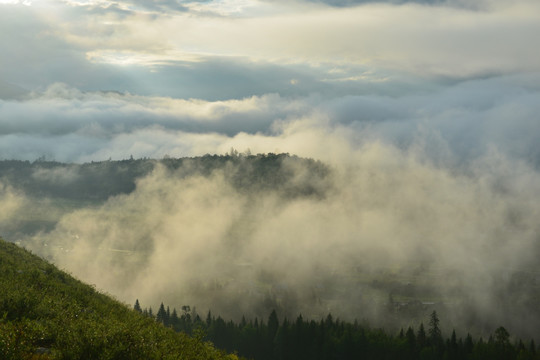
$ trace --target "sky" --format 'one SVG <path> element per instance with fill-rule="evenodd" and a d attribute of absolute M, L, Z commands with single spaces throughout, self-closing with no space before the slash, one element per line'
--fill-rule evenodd
<path fill-rule="evenodd" d="M 56 263 L 130 304 L 138 297 L 145 303 L 184 301 L 166 291 L 177 287 L 181 296 L 197 282 L 232 274 L 246 283 L 253 283 L 261 272 L 275 273 L 301 290 L 313 285 L 312 271 L 329 274 L 344 263 L 406 263 L 428 258 L 470 295 L 473 309 L 483 318 L 514 322 L 511 330 L 531 335 L 538 327 L 540 317 L 525 313 L 504 319 L 496 295 L 507 291 L 516 270 L 540 277 L 538 259 L 540 252 L 540 48 L 535 40 L 540 32 L 540 2 L 536 0 L 293 0 L 108 1 L 102 0 L 0 0 L 0 159 L 49 160 L 80 163 L 111 159 L 180 157 L 227 153 L 233 148 L 242 153 L 288 153 L 321 160 L 335 171 L 328 198 L 283 201 L 263 193 L 256 201 L 232 190 L 218 174 L 206 179 L 182 179 L 160 169 L 138 182 L 136 191 L 98 206 L 67 213 L 50 234 L 38 234 L 35 244 L 78 236 L 79 253 L 69 257 L 57 253 Z M 154 251 L 145 258 L 146 267 L 134 279 L 131 267 L 113 268 L 100 249 L 132 246 L 146 241 Z M 0 181 L 1 221 L 13 221 L 33 203 Z M 235 287 L 220 310 L 247 309 Z M 227 251 L 231 228 L 241 234 L 236 254 Z M 191 295 L 190 301 L 216 307 L 206 293 Z M 224 270 L 226 264 L 254 264 L 256 271 L 247 274 L 236 265 Z M 163 278 L 162 274 L 182 274 Z"/>
<path fill-rule="evenodd" d="M 286 152 L 330 160 L 331 154 L 301 136 L 314 132 L 341 133 L 353 148 L 373 140 L 408 149 L 427 133 L 448 150 L 452 161 L 465 161 L 495 149 L 539 167 L 540 148 L 537 143 L 540 77 L 540 49 L 533 40 L 540 31 L 540 4 L 534 0 L 481 0 L 472 2 L 459 0 L 326 1 L 234 0 L 208 1 L 1 0 L 0 10 L 0 158 L 41 159 L 74 162 L 135 157 L 191 156 L 226 152 L 233 148 L 255 152 Z"/>

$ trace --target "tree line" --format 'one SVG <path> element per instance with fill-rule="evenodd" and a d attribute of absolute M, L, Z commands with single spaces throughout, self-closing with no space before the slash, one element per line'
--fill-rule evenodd
<path fill-rule="evenodd" d="M 267 320 L 255 318 L 248 321 L 243 317 L 241 322 L 227 321 L 208 312 L 204 319 L 193 309 L 184 305 L 180 314 L 162 303 L 156 313 L 150 308 L 142 309 L 137 299 L 133 309 L 178 332 L 200 336 L 213 343 L 216 347 L 249 359 L 260 360 L 283 360 L 376 359 L 419 359 L 530 360 L 540 359 L 540 355 L 534 340 L 524 341 L 520 339 L 513 339 L 504 327 L 499 327 L 486 339 L 480 338 L 474 339 L 471 334 L 459 338 L 454 329 L 449 337 L 443 337 L 437 312 L 433 311 L 426 326 L 421 322 L 417 329 L 410 327 L 401 330 L 396 334 L 392 334 L 382 329 L 371 328 L 368 323 L 348 322 L 333 318 L 331 314 L 319 321 L 304 319 L 300 314 L 294 321 L 285 318 L 280 321 L 275 310 L 271 312 Z"/>
<path fill-rule="evenodd" d="M 135 189 L 137 180 L 150 174 L 159 164 L 170 171 L 170 176 L 178 177 L 199 176 L 207 177 L 216 171 L 222 171 L 227 181 L 240 192 L 276 191 L 286 196 L 296 196 L 323 195 L 327 185 L 324 180 L 330 175 L 330 168 L 319 161 L 287 154 L 269 154 L 243 155 L 232 149 L 231 154 L 221 155 L 208 155 L 197 157 L 150 159 L 146 158 L 95 162 L 81 164 L 65 163 L 40 159 L 33 162 L 17 160 L 0 160 L 0 177 L 2 181 L 31 196 L 93 201 L 103 201 L 112 196 L 131 193 Z M 304 176 L 297 176 L 300 172 Z"/>

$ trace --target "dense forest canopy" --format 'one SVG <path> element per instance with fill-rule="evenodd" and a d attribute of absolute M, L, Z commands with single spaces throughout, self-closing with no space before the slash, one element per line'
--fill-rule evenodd
<path fill-rule="evenodd" d="M 151 308 L 143 308 L 137 299 L 133 309 L 167 327 L 188 334 L 202 334 L 218 347 L 250 359 L 261 360 L 281 360 L 380 359 L 432 359 L 459 360 L 472 359 L 531 360 L 540 358 L 539 349 L 534 340 L 525 340 L 514 337 L 502 326 L 497 327 L 486 339 L 473 337 L 470 333 L 462 336 L 454 330 L 444 334 L 441 330 L 441 323 L 436 311 L 432 311 L 416 329 L 411 326 L 393 333 L 383 329 L 371 327 L 369 323 L 356 321 L 349 322 L 336 319 L 330 314 L 320 320 L 306 319 L 300 314 L 294 319 L 280 318 L 274 309 L 266 319 L 247 319 L 243 317 L 239 322 L 227 321 L 209 312 L 201 317 L 193 308 L 183 305 L 180 312 L 161 303 L 154 313 Z"/>

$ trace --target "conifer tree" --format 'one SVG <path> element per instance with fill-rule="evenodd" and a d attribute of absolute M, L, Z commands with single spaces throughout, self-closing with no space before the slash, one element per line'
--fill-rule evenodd
<path fill-rule="evenodd" d="M 138 300 L 137 298 L 136 301 L 134 305 L 134 310 L 140 313 L 142 313 L 142 310 Z"/>
<path fill-rule="evenodd" d="M 442 335 L 439 326 L 440 321 L 435 310 L 434 310 L 430 316 L 430 320 L 429 325 L 430 327 L 428 331 L 429 335 L 429 338 L 431 345 L 436 346 L 440 346 L 443 340 L 442 339 Z"/>
<path fill-rule="evenodd" d="M 165 325 L 166 319 L 166 311 L 163 303 L 161 303 L 157 313 L 156 316 L 156 321 Z"/>
<path fill-rule="evenodd" d="M 173 308 L 173 310 L 171 314 L 169 322 L 175 331 L 179 331 L 179 323 L 180 323 L 179 319 L 178 314 L 175 308 Z"/>
<path fill-rule="evenodd" d="M 427 338 L 426 339 L 426 334 L 423 323 L 421 323 L 417 334 L 417 342 L 420 348 L 422 348 L 426 346 Z"/>
<path fill-rule="evenodd" d="M 464 349 L 466 354 L 471 354 L 474 348 L 474 345 L 472 337 L 469 332 L 465 340 Z"/>
<path fill-rule="evenodd" d="M 409 345 L 409 347 L 414 348 L 416 344 L 416 337 L 412 328 L 410 327 L 409 326 L 405 334 L 405 335 L 407 342 Z"/>
<path fill-rule="evenodd" d="M 536 347 L 535 343 L 533 339 L 531 339 L 529 350 L 529 351 L 533 356 L 536 355 Z"/>
<path fill-rule="evenodd" d="M 278 330 L 279 326 L 279 321 L 275 310 L 273 310 L 270 315 L 268 321 L 268 332 L 269 338 L 272 342 Z"/>

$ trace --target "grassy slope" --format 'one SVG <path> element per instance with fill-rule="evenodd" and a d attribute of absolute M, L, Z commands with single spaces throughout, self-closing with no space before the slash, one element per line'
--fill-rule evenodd
<path fill-rule="evenodd" d="M 0 359 L 202 359 L 238 359 L 233 355 L 226 355 L 215 349 L 211 344 L 176 333 L 139 314 L 120 303 L 100 293 L 56 268 L 38 257 L 0 238 Z"/>

